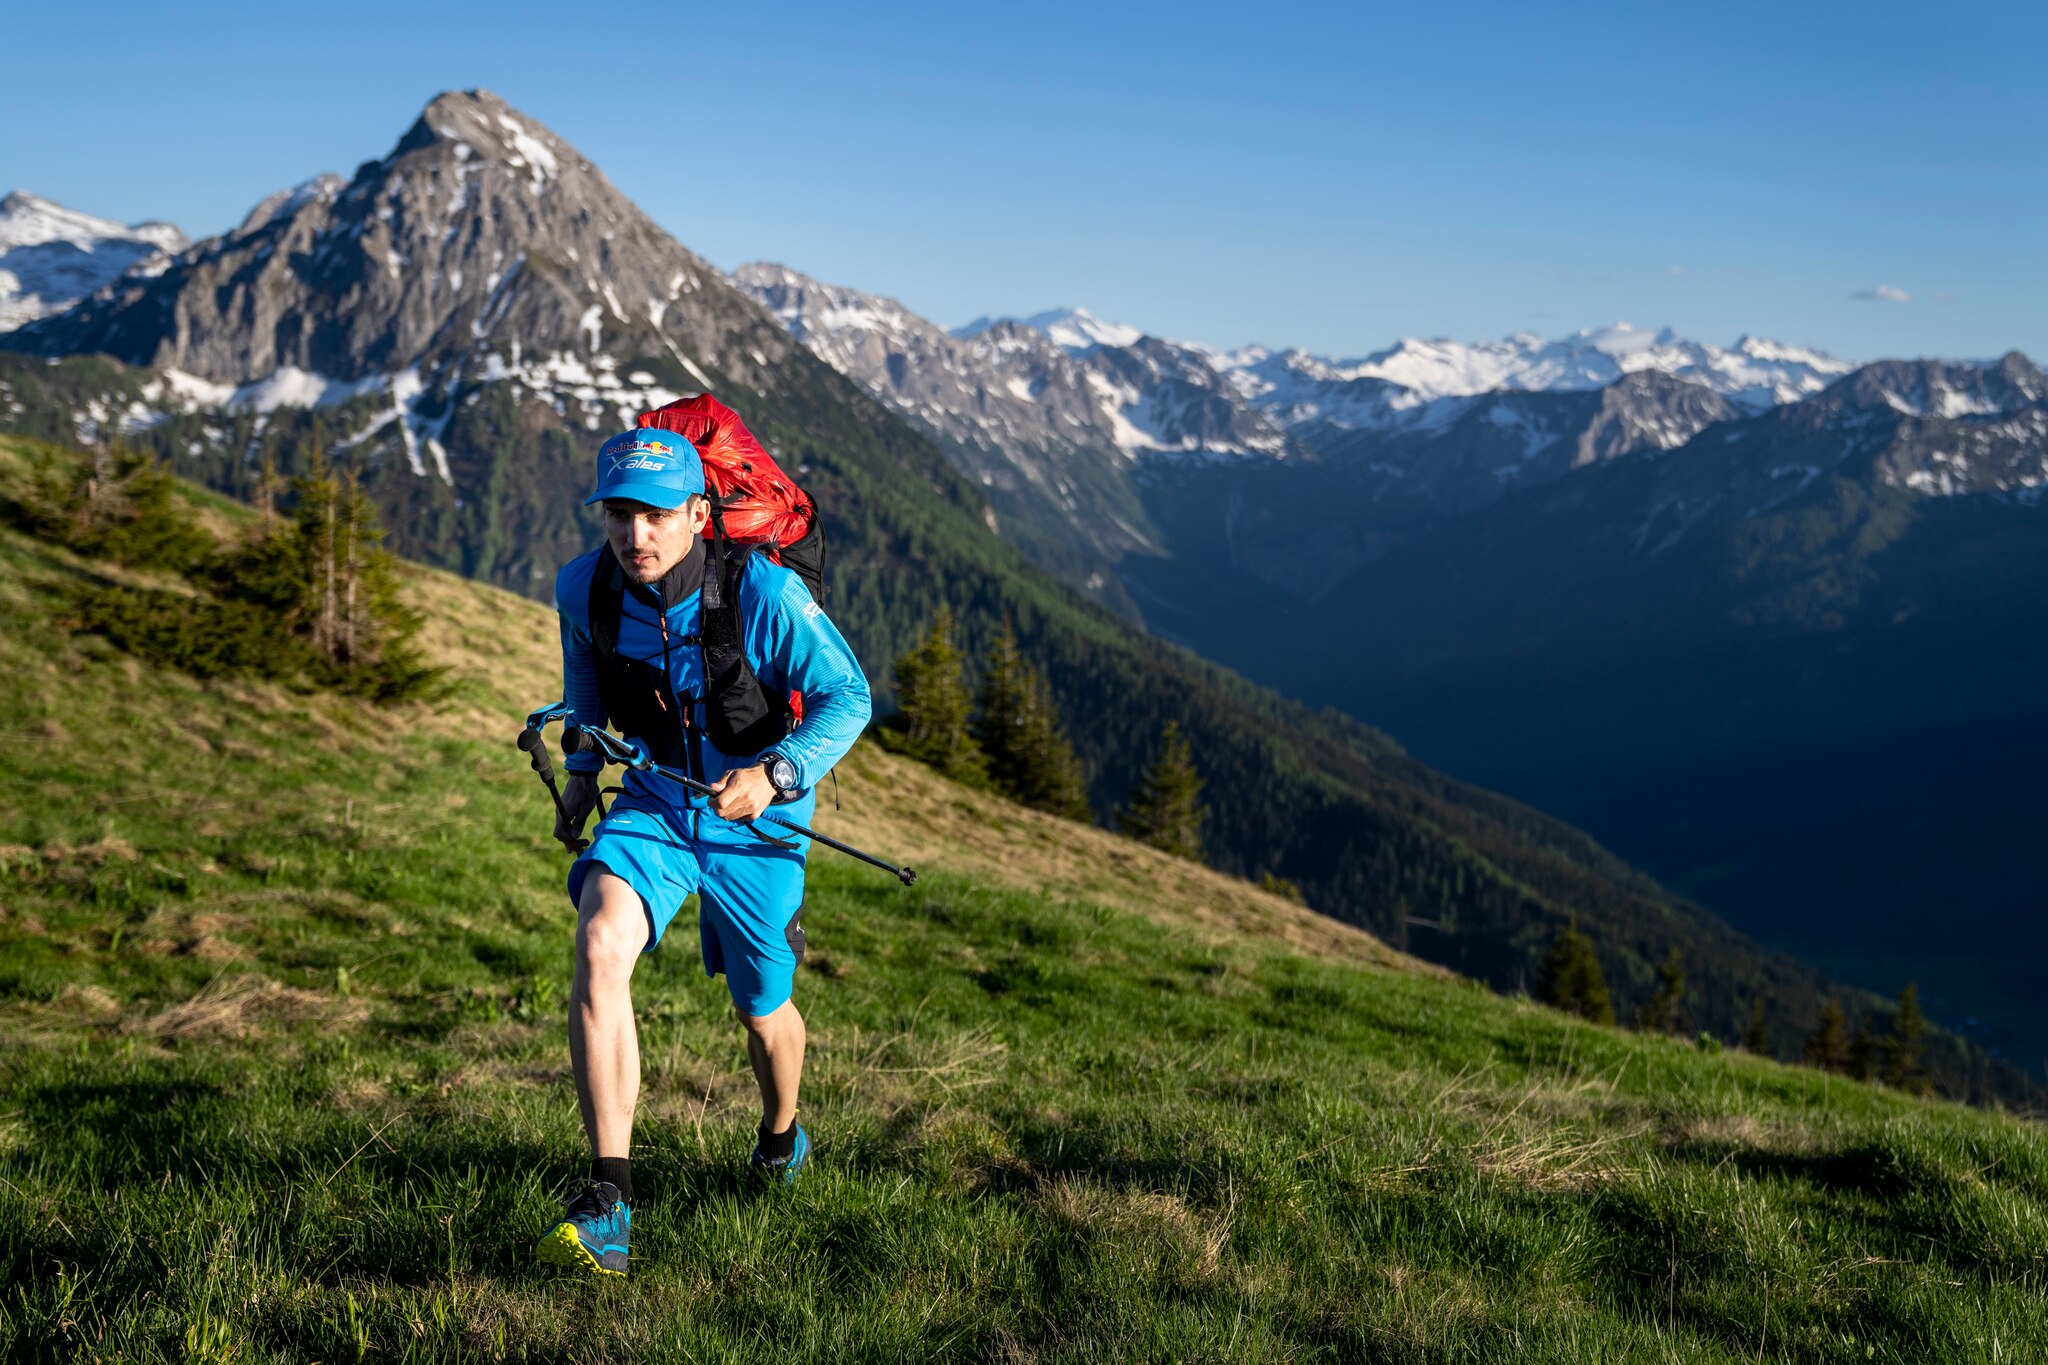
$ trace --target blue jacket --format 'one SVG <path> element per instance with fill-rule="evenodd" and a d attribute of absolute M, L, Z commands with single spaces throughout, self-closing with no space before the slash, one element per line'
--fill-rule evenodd
<path fill-rule="evenodd" d="M 798 787 L 809 790 L 846 754 L 871 718 L 871 689 L 850 647 L 795 572 L 753 554 L 738 591 L 743 649 L 762 685 L 773 695 L 801 692 L 805 714 L 793 732 L 773 749 L 796 765 Z M 602 546 L 565 564 L 556 579 L 555 596 L 563 647 L 565 694 L 579 725 L 601 729 L 607 720 L 601 700 L 588 620 L 590 580 L 605 550 Z M 622 603 L 617 647 L 620 655 L 644 660 L 659 668 L 664 655 L 660 600 L 654 590 L 629 582 Z M 700 597 L 694 592 L 667 610 L 669 676 L 675 696 L 702 696 L 704 689 L 702 648 L 673 642 L 699 633 Z M 632 772 L 626 784 L 677 806 L 706 804 L 674 783 Z M 704 776 L 711 781 L 758 761 L 758 755 L 726 755 L 720 751 L 703 735 Z M 572 772 L 595 773 L 603 767 L 596 754 L 569 755 L 564 764 Z M 701 733 L 706 719 L 699 701 L 692 720 Z"/>

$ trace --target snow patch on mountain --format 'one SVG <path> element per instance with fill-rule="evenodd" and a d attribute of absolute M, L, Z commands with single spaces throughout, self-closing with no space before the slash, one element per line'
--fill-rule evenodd
<path fill-rule="evenodd" d="M 15 191 L 0 200 L 0 332 L 10 331 L 69 306 L 134 269 L 159 269 L 189 244 L 183 234 L 171 224 L 152 221 L 130 226 L 89 215 L 25 192 Z"/>
<path fill-rule="evenodd" d="M 1704 385 L 1755 412 L 1817 392 L 1855 367 L 1851 363 L 1817 351 L 1745 336 L 1729 349 L 1683 339 L 1669 328 L 1651 331 L 1622 322 L 1553 340 L 1523 333 L 1490 343 L 1468 344 L 1445 340 L 1404 339 L 1392 347 L 1357 361 L 1329 362 L 1333 374 L 1349 378 L 1376 377 L 1396 383 L 1427 399 L 1466 396 L 1502 389 L 1575 390 L 1601 388 L 1630 373 L 1654 370 Z"/>
<path fill-rule="evenodd" d="M 1009 322 L 1036 329 L 1070 352 L 1084 352 L 1096 346 L 1126 347 L 1134 344 L 1145 335 L 1140 329 L 1123 324 L 1107 322 L 1097 318 L 1085 308 L 1059 308 L 1035 314 L 1023 319 L 980 317 L 950 332 L 957 339 L 966 339 L 982 334 L 1000 323 Z"/>

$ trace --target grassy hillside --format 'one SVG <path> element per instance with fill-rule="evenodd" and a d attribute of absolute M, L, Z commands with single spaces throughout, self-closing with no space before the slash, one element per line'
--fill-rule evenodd
<path fill-rule="evenodd" d="M 521 711 L 554 691 L 545 611 L 499 592 L 424 571 L 413 582 L 430 652 L 453 670 L 446 698 L 393 710 L 284 688 L 161 675 L 52 619 L 58 585 L 109 570 L 0 531 L 0 665 L 9 724 L 8 800 L 0 808 L 0 1353 L 22 1360 L 1002 1360 L 2005 1361 L 2036 1352 L 2048 1248 L 2048 1145 L 2031 1122 L 1908 1098 L 1772 1062 L 1584 1025 L 1428 970 L 1345 927 L 1103 834 L 1017 812 L 864 749 L 845 767 L 835 827 L 924 869 L 916 890 L 820 853 L 805 915 L 814 953 L 798 984 L 814 1035 L 803 1113 L 820 1140 L 815 1172 L 789 1196 L 757 1197 L 740 1180 L 754 1102 L 723 988 L 703 978 L 687 931 L 644 962 L 635 984 L 648 1077 L 636 1158 L 643 1195 L 632 1279 L 599 1287 L 537 1273 L 526 1254 L 583 1162 L 560 1016 L 569 968 L 569 915 L 540 790 L 509 743 Z"/>

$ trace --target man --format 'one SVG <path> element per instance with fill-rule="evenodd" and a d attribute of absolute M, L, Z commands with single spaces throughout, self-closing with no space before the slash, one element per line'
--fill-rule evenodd
<path fill-rule="evenodd" d="M 579 727 L 613 726 L 646 744 L 656 761 L 711 784 L 716 797 L 699 796 L 664 778 L 628 771 L 623 792 L 570 871 L 567 888 L 578 914 L 568 1023 L 572 1067 L 593 1159 L 590 1182 L 536 1248 L 541 1260 L 602 1273 L 625 1272 L 633 1186 L 628 1155 L 640 1064 L 629 980 L 639 954 L 653 951 L 688 895 L 700 895 L 700 942 L 707 975 L 725 975 L 763 1104 L 752 1172 L 773 1184 L 793 1184 L 809 1155 L 809 1137 L 795 1119 L 806 1029 L 792 998 L 793 973 L 804 951 L 800 917 L 806 844 L 772 823 L 750 824 L 770 807 L 808 825 L 819 780 L 848 750 L 871 716 L 869 687 L 850 649 L 797 575 L 757 554 L 748 555 L 735 594 L 743 655 L 771 707 L 800 692 L 802 718 L 761 752 L 722 753 L 712 738 L 722 730 L 705 705 L 702 591 L 707 573 L 705 479 L 698 451 L 675 433 L 642 427 L 608 439 L 598 454 L 596 488 L 584 505 L 602 504 L 607 543 L 563 567 L 556 582 L 567 698 Z M 595 753 L 572 753 L 556 836 L 574 850 L 597 797 L 601 765 Z"/>

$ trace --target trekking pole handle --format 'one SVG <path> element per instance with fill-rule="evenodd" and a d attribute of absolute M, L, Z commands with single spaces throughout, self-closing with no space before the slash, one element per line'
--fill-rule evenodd
<path fill-rule="evenodd" d="M 552 721 L 561 720 L 568 726 L 574 726 L 574 710 L 567 701 L 560 701 L 541 708 L 529 714 L 526 723 L 528 729 L 539 731 Z"/>
<path fill-rule="evenodd" d="M 517 747 L 528 754 L 533 770 L 552 786 L 553 778 L 553 768 L 544 737 L 539 729 L 530 725 L 521 731 L 516 741 Z"/>

